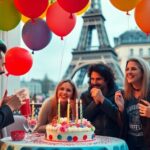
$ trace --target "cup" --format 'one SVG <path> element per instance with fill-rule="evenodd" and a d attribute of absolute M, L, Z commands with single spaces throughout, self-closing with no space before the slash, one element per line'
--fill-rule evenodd
<path fill-rule="evenodd" d="M 30 115 L 31 115 L 30 101 L 30 99 L 26 99 L 23 101 L 27 102 L 25 104 L 21 106 L 20 111 L 23 116 L 28 117 Z"/>
<path fill-rule="evenodd" d="M 29 90 L 27 88 L 23 88 L 19 90 L 16 92 L 16 94 L 21 100 L 25 102 L 26 103 L 22 105 L 20 109 L 21 114 L 26 117 L 30 116 L 31 114 L 30 99 L 29 94 Z"/>
<path fill-rule="evenodd" d="M 25 135 L 25 131 L 23 130 L 13 130 L 15 131 L 11 131 L 10 135 L 12 140 L 15 141 L 20 141 L 24 139 Z"/>

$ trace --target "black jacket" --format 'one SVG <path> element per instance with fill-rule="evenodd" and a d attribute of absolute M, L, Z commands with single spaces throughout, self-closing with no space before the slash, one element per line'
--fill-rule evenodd
<path fill-rule="evenodd" d="M 98 104 L 97 106 L 91 96 L 89 91 L 87 91 L 81 94 L 81 97 L 83 105 L 83 117 L 87 119 L 94 125 L 96 130 L 95 129 L 95 134 L 98 135 L 110 136 L 115 137 L 120 137 L 120 127 L 119 122 L 120 118 L 119 117 L 119 112 L 114 100 L 114 95 L 117 90 L 117 88 L 113 88 L 115 89 L 111 89 L 105 96 L 105 99 L 103 103 L 104 104 Z"/>
<path fill-rule="evenodd" d="M 10 108 L 8 107 L 10 106 L 4 105 L 0 108 L 0 129 L 1 129 L 6 126 L 14 122 L 13 114 Z"/>

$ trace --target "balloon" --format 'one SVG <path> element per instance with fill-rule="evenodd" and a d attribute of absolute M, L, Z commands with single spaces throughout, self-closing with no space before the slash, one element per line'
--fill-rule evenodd
<path fill-rule="evenodd" d="M 31 19 L 27 17 L 23 15 L 22 14 L 21 20 L 25 23 Z M 43 14 L 38 17 L 41 18 L 41 19 L 45 17 L 46 15 L 47 9 L 46 9 Z"/>
<path fill-rule="evenodd" d="M 135 16 L 134 14 L 135 20 L 140 29 L 147 34 L 149 34 L 150 32 L 150 0 L 143 0 L 136 6 L 135 11 Z"/>
<path fill-rule="evenodd" d="M 60 6 L 65 10 L 71 13 L 75 13 L 80 11 L 81 10 L 88 4 L 89 0 L 57 0 Z"/>
<path fill-rule="evenodd" d="M 17 10 L 14 5 L 14 4 L 13 0 L 0 0 L 0 30 L 7 31 L 14 29 L 19 23 L 21 19 L 21 15 Z"/>
<path fill-rule="evenodd" d="M 52 37 L 52 34 L 47 25 L 45 21 L 39 18 L 35 19 L 34 21 L 30 20 L 26 23 L 24 25 L 22 31 L 22 37 L 25 44 L 31 49 L 36 51 L 42 49 L 46 46 L 47 46 L 50 41 Z"/>
<path fill-rule="evenodd" d="M 135 9 L 135 7 L 138 3 L 139 2 L 142 0 L 110 0 L 110 2 L 111 2 L 113 6 L 122 11 L 126 11 L 127 12 L 133 9 L 134 7 Z"/>
<path fill-rule="evenodd" d="M 64 10 L 59 6 L 58 2 L 55 3 L 49 7 L 46 15 L 46 21 L 48 25 L 52 32 L 53 32 L 57 35 L 62 37 L 68 35 L 73 29 L 75 25 L 76 21 L 75 15 L 72 15 L 72 17 L 70 17 L 70 13 L 69 13 Z"/>
<path fill-rule="evenodd" d="M 41 19 L 45 17 L 47 12 L 48 7 L 55 2 L 52 3 L 50 0 L 49 3 L 46 9 L 38 18 L 42 18 Z M 24 23 L 28 21 L 29 20 L 31 19 L 27 17 L 23 15 L 22 15 L 21 19 Z"/>
<path fill-rule="evenodd" d="M 26 73 L 31 69 L 33 61 L 32 58 L 31 54 L 25 49 L 23 48 L 18 47 L 14 47 L 12 48 L 6 52 L 5 59 L 5 67 L 8 72 L 8 74 L 14 75 L 17 76 L 22 75 Z"/>
<path fill-rule="evenodd" d="M 36 18 L 40 16 L 46 9 L 48 5 L 48 0 L 14 0 L 15 5 L 18 10 L 25 16 L 29 17 L 30 18 Z"/>
<path fill-rule="evenodd" d="M 89 0 L 88 4 L 80 11 L 75 14 L 80 15 L 81 15 L 87 11 L 90 7 L 91 5 L 91 1 Z"/>

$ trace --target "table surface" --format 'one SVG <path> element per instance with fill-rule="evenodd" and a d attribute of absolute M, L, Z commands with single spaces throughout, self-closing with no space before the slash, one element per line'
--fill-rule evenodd
<path fill-rule="evenodd" d="M 96 150 L 128 150 L 127 144 L 126 144 L 124 140 L 116 138 L 104 136 L 96 136 L 96 137 L 94 141 L 86 142 L 66 142 L 62 143 L 58 142 L 52 142 L 45 139 L 44 135 L 38 134 L 32 134 L 34 135 L 30 135 L 23 140 L 21 141 L 12 141 L 10 137 L 7 137 L 0 140 L 0 150 L 85 150 L 83 149 L 88 150 L 89 147 L 89 150 L 93 149 Z"/>

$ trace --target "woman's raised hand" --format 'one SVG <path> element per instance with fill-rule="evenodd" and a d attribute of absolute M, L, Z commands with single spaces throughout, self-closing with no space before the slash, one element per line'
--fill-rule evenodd
<path fill-rule="evenodd" d="M 116 91 L 115 94 L 115 102 L 117 105 L 120 112 L 123 112 L 124 108 L 124 101 L 121 91 Z"/>

